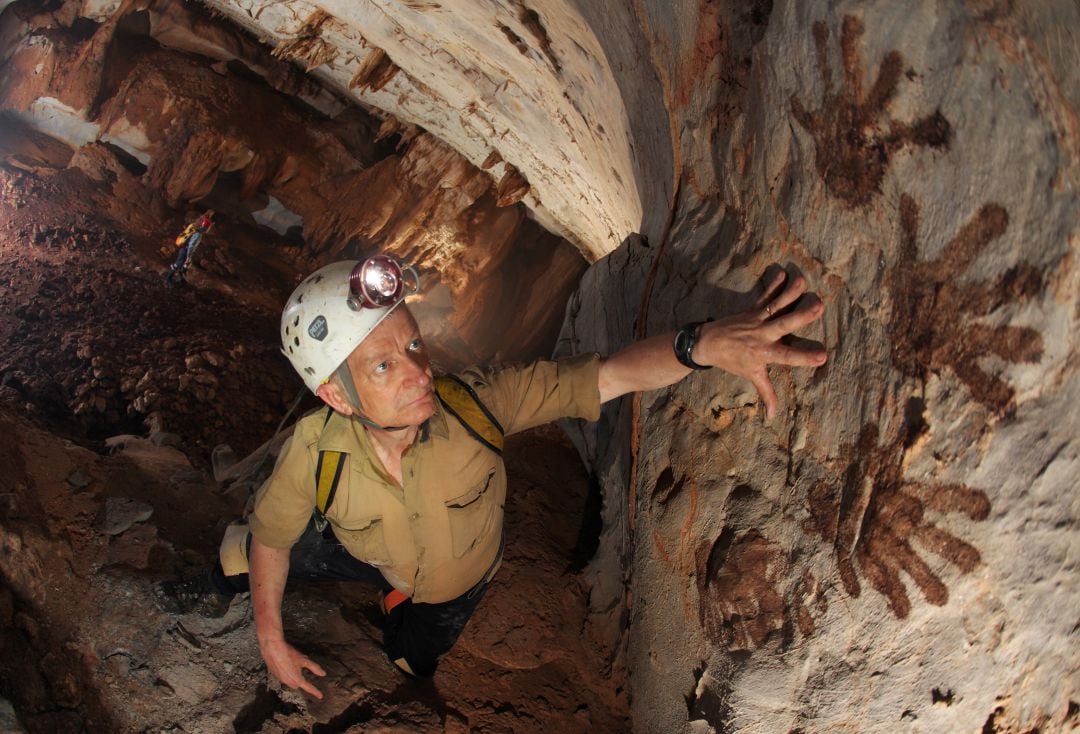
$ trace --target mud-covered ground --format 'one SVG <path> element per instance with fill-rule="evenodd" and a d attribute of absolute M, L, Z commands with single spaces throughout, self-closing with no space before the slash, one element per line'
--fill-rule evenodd
<path fill-rule="evenodd" d="M 506 558 L 498 577 L 460 642 L 428 685 L 406 681 L 384 660 L 368 611 L 375 597 L 365 588 L 325 585 L 292 591 L 284 605 L 287 634 L 327 669 L 323 702 L 312 702 L 269 681 L 255 644 L 249 604 L 239 597 L 223 617 L 168 616 L 154 607 L 149 590 L 158 579 L 195 574 L 211 561 L 224 524 L 241 513 L 253 482 L 213 480 L 211 451 L 225 443 L 241 458 L 269 439 L 300 386 L 276 346 L 277 311 L 295 281 L 296 255 L 290 245 L 222 218 L 200 249 L 200 266 L 180 288 L 165 287 L 161 277 L 172 255 L 171 240 L 188 213 L 168 210 L 141 189 L 138 169 L 91 145 L 75 155 L 29 134 L 18 141 L 0 135 L 0 380 L 0 694 L 27 732 L 280 732 L 399 731 L 434 732 L 627 731 L 625 694 L 609 653 L 582 639 L 588 592 L 574 570 L 588 482 L 579 459 L 560 433 L 550 427 L 513 439 L 508 450 L 510 483 Z"/>
<path fill-rule="evenodd" d="M 193 467 L 167 437 L 112 437 L 103 455 L 42 431 L 0 410 L 0 457 L 8 469 L 0 484 L 0 696 L 10 701 L 27 732 L 365 732 L 629 732 L 617 676 L 607 674 L 606 653 L 578 640 L 588 594 L 572 569 L 587 482 L 574 451 L 554 428 L 510 438 L 507 554 L 497 578 L 464 634 L 431 682 L 406 681 L 381 654 L 378 629 L 370 621 L 376 594 L 363 586 L 335 584 L 301 586 L 286 594 L 284 616 L 287 636 L 328 671 L 319 684 L 326 697 L 319 703 L 270 681 L 259 657 L 248 599 L 238 596 L 224 616 L 166 615 L 153 606 L 151 586 L 162 577 L 197 574 L 213 556 L 222 525 L 239 511 L 246 496 L 243 486 L 223 486 Z"/>
<path fill-rule="evenodd" d="M 290 285 L 270 261 L 259 261 L 251 251 L 266 234 L 250 232 L 222 218 L 198 252 L 200 267 L 189 272 L 187 284 L 168 288 L 161 277 L 168 265 L 173 231 L 182 227 L 183 214 L 162 209 L 159 220 L 150 219 L 141 201 L 129 201 L 130 217 L 117 210 L 117 201 L 99 201 L 121 187 L 106 188 L 77 168 L 23 170 L 0 168 L 0 342 L 5 346 L 0 360 L 0 401 L 57 432 L 78 439 L 100 440 L 109 435 L 154 428 L 184 435 L 196 458 L 223 442 L 244 453 L 263 441 L 298 388 L 275 345 L 277 313 Z M 122 170 L 131 190 L 139 192 L 133 175 Z"/>
<path fill-rule="evenodd" d="M 8 469 L 0 483 L 0 697 L 10 701 L 27 732 L 294 732 L 395 731 L 418 732 L 612 732 L 628 730 L 618 678 L 605 671 L 605 654 L 578 640 L 588 594 L 572 567 L 588 482 L 573 450 L 554 427 L 511 438 L 507 451 L 511 491 L 507 511 L 507 549 L 503 567 L 463 636 L 431 682 L 408 681 L 384 658 L 371 617 L 376 594 L 365 587 L 334 584 L 300 586 L 287 593 L 284 611 L 287 636 L 326 669 L 322 701 L 309 700 L 270 681 L 258 653 L 248 600 L 239 596 L 223 616 L 165 615 L 153 605 L 151 588 L 156 579 L 197 574 L 211 559 L 224 522 L 238 513 L 247 495 L 243 485 L 221 485 L 190 465 L 183 452 L 169 445 L 176 437 L 113 437 L 102 455 L 45 432 L 0 410 L 0 458 Z"/>

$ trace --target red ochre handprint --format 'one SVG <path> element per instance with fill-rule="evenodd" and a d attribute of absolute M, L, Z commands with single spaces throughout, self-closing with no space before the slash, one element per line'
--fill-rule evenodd
<path fill-rule="evenodd" d="M 695 566 L 693 574 L 697 584 L 699 621 L 706 637 L 732 651 L 757 649 L 775 639 L 786 650 L 800 632 L 805 638 L 815 630 L 809 602 L 816 601 L 819 609 L 824 609 L 824 598 L 817 593 L 817 583 L 809 571 L 793 582 L 784 578 L 790 568 L 780 545 L 766 537 L 762 531 L 749 525 L 746 515 L 760 500 L 760 493 L 748 485 L 739 485 L 733 489 L 725 504 L 725 525 L 717 536 L 700 543 L 694 553 Z"/>
<path fill-rule="evenodd" d="M 833 546 L 842 584 L 853 598 L 861 593 L 858 569 L 865 580 L 886 599 L 891 610 L 900 619 L 908 616 L 911 604 L 900 574 L 907 574 L 930 604 L 941 606 L 949 599 L 946 584 L 913 548 L 913 541 L 969 574 L 981 561 L 978 549 L 936 526 L 926 515 L 927 508 L 940 513 L 962 513 L 975 520 L 985 520 L 991 505 L 985 493 L 967 485 L 904 480 L 902 466 L 904 451 L 918 436 L 910 434 L 905 441 L 891 440 L 881 447 L 877 425 L 865 424 L 855 445 L 842 448 L 836 470 L 828 472 L 832 478 L 817 481 L 807 493 L 811 518 L 807 527 Z"/>
<path fill-rule="evenodd" d="M 882 129 L 886 107 L 895 94 L 904 62 L 899 52 L 890 51 L 881 62 L 877 77 L 868 93 L 864 94 L 862 65 L 857 47 L 864 30 L 860 21 L 853 16 L 845 16 L 841 33 L 841 47 L 844 83 L 841 91 L 834 90 L 828 51 L 829 32 L 825 22 L 814 22 L 813 32 L 817 53 L 817 66 L 825 90 L 821 106 L 816 113 L 809 113 L 793 95 L 790 101 L 793 116 L 811 135 L 815 142 L 815 164 L 830 193 L 852 207 L 864 206 L 878 192 L 892 153 L 910 144 L 940 148 L 948 145 L 952 128 L 939 110 L 910 124 L 887 119 L 887 130 Z"/>
<path fill-rule="evenodd" d="M 699 593 L 699 617 L 702 628 L 710 639 L 730 650 L 751 650 L 761 646 L 775 632 L 782 630 L 787 617 L 784 599 L 778 589 L 782 564 L 778 547 L 769 541 L 755 528 L 738 535 L 728 526 L 715 541 L 704 543 L 698 549 L 698 567 L 696 575 Z"/>
<path fill-rule="evenodd" d="M 918 261 L 917 237 L 919 210 L 914 200 L 905 193 L 900 200 L 901 240 L 896 261 L 887 278 L 893 305 L 888 324 L 894 364 L 905 374 L 925 380 L 928 375 L 948 367 L 969 389 L 974 399 L 1001 415 L 1013 409 L 1014 390 L 1005 381 L 979 366 L 978 359 L 990 353 L 1013 363 L 1037 361 L 1042 352 L 1042 337 L 1035 329 L 1005 325 L 993 326 L 970 322 L 972 317 L 984 317 L 1008 302 L 1030 298 L 1042 288 L 1042 276 L 1028 263 L 1018 264 L 993 281 L 976 281 L 961 277 L 989 243 L 1003 234 L 1008 225 L 1008 214 L 1000 204 L 984 204 L 933 260 Z"/>

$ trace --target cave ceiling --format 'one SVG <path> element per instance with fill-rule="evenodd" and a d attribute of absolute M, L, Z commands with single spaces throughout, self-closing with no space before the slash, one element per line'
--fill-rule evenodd
<path fill-rule="evenodd" d="M 608 253 L 640 223 L 641 213 L 625 107 L 603 50 L 588 25 L 570 2 L 545 2 L 542 15 L 521 0 L 480 4 L 458 0 L 383 2 L 260 2 L 217 0 L 204 3 L 273 47 L 275 57 L 290 59 L 334 92 L 386 117 L 423 128 L 490 173 L 502 190 L 527 188 L 522 200 L 539 223 L 575 243 L 590 260 Z M 231 51 L 194 36 L 188 42 L 202 53 L 227 59 Z M 158 14 L 159 27 L 168 20 Z"/>

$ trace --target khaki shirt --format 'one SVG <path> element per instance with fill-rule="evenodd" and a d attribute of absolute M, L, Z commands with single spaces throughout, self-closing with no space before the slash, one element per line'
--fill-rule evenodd
<path fill-rule="evenodd" d="M 316 411 L 299 420 L 292 436 L 284 445 L 274 471 L 257 494 L 255 508 L 249 520 L 252 535 L 266 546 L 289 549 L 303 533 L 315 507 L 315 470 L 320 450 L 333 450 L 348 453 L 334 501 L 326 513 L 335 535 L 353 556 L 380 569 L 386 581 L 418 602 L 437 603 L 457 598 L 479 582 L 495 561 L 501 544 L 506 485 L 503 459 L 474 439 L 458 420 L 439 406 L 414 443 L 402 455 L 402 487 L 388 475 L 376 455 L 366 429 L 358 422 L 335 412 L 326 424 L 326 410 Z M 458 375 L 471 386 L 508 435 L 564 417 L 597 420 L 601 411 L 598 382 L 599 356 L 588 354 L 557 362 L 539 361 L 527 366 L 497 370 L 471 368 Z"/>

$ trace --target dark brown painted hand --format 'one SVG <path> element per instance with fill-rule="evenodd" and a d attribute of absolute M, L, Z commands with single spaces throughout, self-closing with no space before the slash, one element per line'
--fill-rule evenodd
<path fill-rule="evenodd" d="M 1035 362 L 1042 354 L 1042 335 L 1029 327 L 993 326 L 972 322 L 972 318 L 984 317 L 1008 302 L 1032 298 L 1042 287 L 1041 275 L 1027 263 L 1019 263 L 994 281 L 974 281 L 964 273 L 990 242 L 1002 235 L 1008 226 L 1008 214 L 1002 206 L 993 203 L 982 206 L 933 260 L 919 261 L 917 239 L 919 209 L 913 198 L 905 194 L 900 201 L 902 237 L 897 260 L 887 278 L 893 305 L 888 324 L 894 364 L 905 374 L 925 380 L 929 375 L 947 367 L 970 389 L 973 399 L 1002 415 L 1013 408 L 1014 390 L 1005 381 L 979 366 L 978 360 L 991 353 L 1010 363 Z"/>
<path fill-rule="evenodd" d="M 818 111 L 810 114 L 793 95 L 790 101 L 793 116 L 812 136 L 815 142 L 815 164 L 830 193 L 853 208 L 864 205 L 878 192 L 892 153 L 909 144 L 938 148 L 948 146 L 952 127 L 939 111 L 908 124 L 882 119 L 903 72 L 903 59 L 897 51 L 889 52 L 881 62 L 876 80 L 868 93 L 863 93 L 863 73 L 858 47 L 863 31 L 862 22 L 853 16 L 845 16 L 841 34 L 841 46 L 844 81 L 842 90 L 834 90 L 828 55 L 829 30 L 823 21 L 814 23 L 813 32 L 817 53 L 817 64 L 825 93 Z M 882 129 L 883 122 L 887 122 L 887 129 Z"/>
<path fill-rule="evenodd" d="M 861 590 L 856 564 L 863 578 L 887 599 L 890 609 L 901 619 L 910 612 L 910 602 L 901 577 L 902 572 L 911 578 L 929 603 L 941 606 L 947 602 L 948 591 L 943 581 L 915 550 L 912 541 L 938 555 L 968 574 L 981 562 L 977 549 L 938 527 L 925 516 L 926 508 L 942 513 L 960 512 L 978 521 L 988 517 L 990 504 L 985 492 L 962 485 L 907 481 L 902 476 L 903 444 L 913 441 L 890 440 L 879 446 L 877 425 L 865 424 L 856 445 L 842 448 L 837 466 L 829 468 L 830 479 L 821 480 L 811 487 L 808 497 L 811 519 L 808 529 L 816 533 L 833 546 L 842 583 L 851 596 L 858 597 Z"/>

